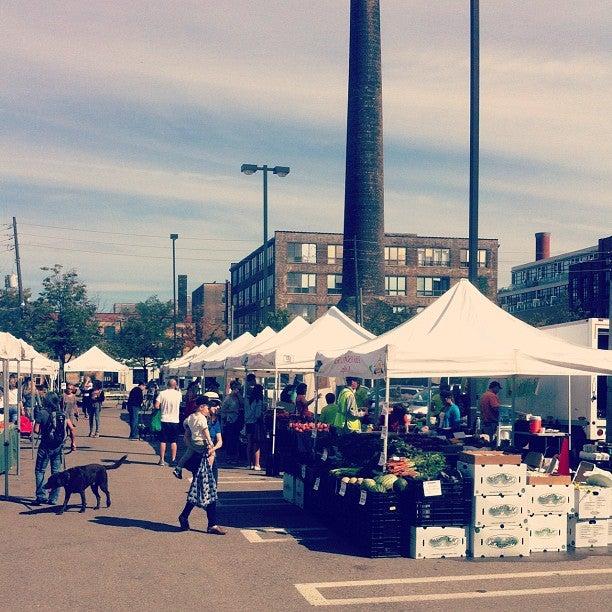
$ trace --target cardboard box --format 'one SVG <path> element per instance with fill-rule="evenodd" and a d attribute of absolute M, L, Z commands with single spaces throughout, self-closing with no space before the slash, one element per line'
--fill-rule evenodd
<path fill-rule="evenodd" d="M 296 477 L 294 485 L 294 504 L 298 507 L 304 509 L 304 496 L 305 486 L 304 481 L 300 478 Z"/>
<path fill-rule="evenodd" d="M 293 475 L 285 473 L 283 477 L 283 496 L 284 500 L 292 504 L 294 503 L 295 489 L 295 479 Z"/>
<path fill-rule="evenodd" d="M 608 546 L 608 519 L 594 519 L 580 520 L 574 515 L 570 515 L 568 522 L 568 546 L 576 548 Z"/>
<path fill-rule="evenodd" d="M 466 463 L 458 460 L 457 467 L 464 476 L 474 481 L 473 495 L 512 495 L 525 493 L 526 481 L 526 466 L 523 464 L 519 465 L 509 464 L 480 464 Z"/>
<path fill-rule="evenodd" d="M 575 494 L 573 508 L 573 512 L 577 515 L 577 519 L 606 518 L 610 517 L 612 489 L 585 485 L 581 485 L 575 488 Z"/>
<path fill-rule="evenodd" d="M 520 465 L 522 456 L 513 454 L 506 454 L 502 451 L 467 450 L 460 453 L 458 460 L 467 463 L 484 465 L 488 464 L 501 465 Z"/>
<path fill-rule="evenodd" d="M 570 476 L 558 475 L 548 475 L 544 474 L 534 473 L 527 471 L 527 485 L 568 485 L 572 482 Z"/>
<path fill-rule="evenodd" d="M 560 515 L 538 515 L 530 516 L 528 520 L 529 538 L 530 548 L 531 552 L 541 552 L 564 551 L 567 549 L 568 536 L 568 518 L 566 514 Z"/>
<path fill-rule="evenodd" d="M 474 496 L 473 501 L 473 525 L 476 527 L 481 527 L 498 525 L 527 523 L 528 514 L 526 504 L 527 500 L 525 496 L 517 495 L 506 495 L 504 496 Z"/>
<path fill-rule="evenodd" d="M 528 484 L 526 488 L 527 508 L 528 514 L 532 515 L 553 514 L 568 514 L 573 511 L 574 501 L 574 487 L 569 484 L 552 484 L 548 485 L 538 484 Z"/>
<path fill-rule="evenodd" d="M 429 527 L 411 527 L 410 540 L 410 557 L 415 559 L 452 558 L 466 556 L 467 550 L 467 542 L 468 530 L 464 527 L 442 527 L 433 526 Z"/>
<path fill-rule="evenodd" d="M 469 545 L 470 554 L 475 558 L 480 557 L 494 558 L 495 557 L 508 557 L 529 556 L 530 552 L 529 539 L 529 533 L 527 525 L 521 524 L 515 525 L 475 527 L 470 530 Z"/>

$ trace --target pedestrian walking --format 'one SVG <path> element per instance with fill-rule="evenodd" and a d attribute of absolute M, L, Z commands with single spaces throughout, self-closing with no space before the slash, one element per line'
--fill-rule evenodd
<path fill-rule="evenodd" d="M 141 382 L 131 390 L 127 401 L 127 408 L 130 420 L 130 432 L 129 439 L 134 440 L 139 440 L 139 419 L 140 409 L 143 403 L 146 386 L 145 382 Z"/>
<path fill-rule="evenodd" d="M 207 533 L 217 535 L 225 535 L 226 533 L 217 523 L 216 503 L 218 498 L 217 486 L 209 460 L 210 455 L 214 456 L 214 450 L 210 449 L 208 453 L 203 454 L 198 470 L 195 474 L 188 492 L 186 504 L 178 518 L 181 530 L 186 531 L 190 529 L 189 521 L 189 517 L 194 507 L 203 508 L 207 515 L 208 522 Z"/>
<path fill-rule="evenodd" d="M 217 452 L 223 445 L 223 440 L 221 426 L 218 413 L 219 413 L 221 403 L 217 392 L 209 391 L 204 394 L 209 398 L 209 432 L 213 445 L 213 450 L 215 451 L 214 460 L 212 466 L 213 476 L 217 484 L 218 482 L 218 473 Z"/>
<path fill-rule="evenodd" d="M 80 406 L 85 417 L 88 418 L 89 416 L 92 404 L 91 396 L 93 392 L 93 384 L 91 378 L 87 376 L 84 379 L 81 385 L 79 392 L 78 402 L 80 402 Z"/>
<path fill-rule="evenodd" d="M 221 424 L 223 435 L 225 441 L 226 455 L 228 462 L 235 463 L 238 461 L 238 447 L 241 415 L 244 409 L 244 403 L 240 393 L 240 385 L 238 381 L 232 381 L 230 385 L 230 392 L 223 401 L 220 411 Z"/>
<path fill-rule="evenodd" d="M 39 412 L 37 421 L 34 426 L 35 433 L 40 434 L 40 443 L 38 448 L 35 466 L 35 479 L 36 485 L 35 504 L 49 503 L 53 505 L 58 501 L 59 489 L 52 489 L 48 499 L 44 488 L 45 472 L 50 462 L 52 475 L 62 470 L 62 455 L 68 421 L 61 407 L 59 395 L 50 392 L 44 397 L 43 407 Z"/>
<path fill-rule="evenodd" d="M 159 452 L 160 456 L 158 465 L 166 467 L 165 456 L 167 444 L 170 444 L 171 458 L 170 466 L 175 467 L 177 448 L 177 443 L 180 432 L 180 407 L 182 400 L 182 395 L 178 387 L 178 383 L 176 379 L 172 378 L 168 380 L 166 389 L 158 394 L 155 403 L 155 408 L 160 409 L 161 415 L 161 430 L 159 434 L 160 446 Z"/>
<path fill-rule="evenodd" d="M 260 449 L 263 438 L 263 422 L 265 405 L 264 404 L 264 390 L 262 385 L 255 384 L 248 388 L 245 406 L 245 425 L 247 441 L 247 453 L 249 464 L 249 468 L 257 471 L 261 471 L 260 458 Z"/>
<path fill-rule="evenodd" d="M 99 381 L 95 381 L 91 394 L 91 403 L 89 411 L 89 437 L 99 437 L 100 423 L 100 416 L 102 405 L 105 399 L 104 392 L 102 388 L 102 383 Z"/>

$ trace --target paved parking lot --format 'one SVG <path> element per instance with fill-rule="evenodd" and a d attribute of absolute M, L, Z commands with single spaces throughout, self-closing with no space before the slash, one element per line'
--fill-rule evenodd
<path fill-rule="evenodd" d="M 109 475 L 113 506 L 94 511 L 91 493 L 87 513 L 80 514 L 76 505 L 60 517 L 50 507 L 34 508 L 27 503 L 33 497 L 33 467 L 30 453 L 25 449 L 20 477 L 12 479 L 11 500 L 0 501 L 0 570 L 4 579 L 1 600 L 3 609 L 145 610 L 155 608 L 191 609 L 205 607 L 226 610 L 306 610 L 317 607 L 356 610 L 371 608 L 433 610 L 448 602 L 458 609 L 516 610 L 520 605 L 533 610 L 568 609 L 588 606 L 606 610 L 612 593 L 612 563 L 607 548 L 570 554 L 539 554 L 521 560 L 452 560 L 368 559 L 356 556 L 352 548 L 306 514 L 282 501 L 281 481 L 242 469 L 221 468 L 219 518 L 229 533 L 223 537 L 205 534 L 205 513 L 194 509 L 191 532 L 179 532 L 176 518 L 184 503 L 188 482 L 174 479 L 169 468 L 159 467 L 151 444 L 127 440 L 128 427 L 117 408 L 104 408 L 101 438 L 78 437 L 79 451 L 66 457 L 68 466 L 94 462 L 110 462 L 128 452 L 129 462 Z"/>

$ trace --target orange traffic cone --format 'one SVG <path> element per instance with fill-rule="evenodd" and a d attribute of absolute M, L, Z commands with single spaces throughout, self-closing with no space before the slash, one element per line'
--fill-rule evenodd
<path fill-rule="evenodd" d="M 565 437 L 562 442 L 558 460 L 559 461 L 557 473 L 560 475 L 570 475 L 570 468 L 569 445 L 569 438 Z"/>

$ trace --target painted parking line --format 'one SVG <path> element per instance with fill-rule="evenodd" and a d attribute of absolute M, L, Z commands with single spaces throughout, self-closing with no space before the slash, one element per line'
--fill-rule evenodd
<path fill-rule="evenodd" d="M 405 585 L 416 584 L 493 580 L 497 581 L 524 578 L 612 574 L 612 568 L 551 571 L 469 575 L 437 576 L 406 578 L 313 583 L 295 584 L 296 588 L 311 606 L 359 605 L 389 603 L 444 601 L 466 599 L 481 599 L 511 596 L 527 596 L 577 592 L 612 590 L 612 583 L 602 584 L 547 587 L 543 588 L 502 590 L 412 594 L 392 596 L 354 597 L 328 599 L 321 593 L 321 589 L 330 588 L 352 588 L 363 586 Z"/>
<path fill-rule="evenodd" d="M 273 527 L 261 527 L 263 528 L 245 529 L 241 530 L 242 535 L 251 543 L 273 543 L 300 542 L 304 540 L 328 540 L 327 529 L 319 527 L 283 528 Z M 263 538 L 261 534 L 269 534 L 285 536 L 286 537 L 269 537 Z"/>

